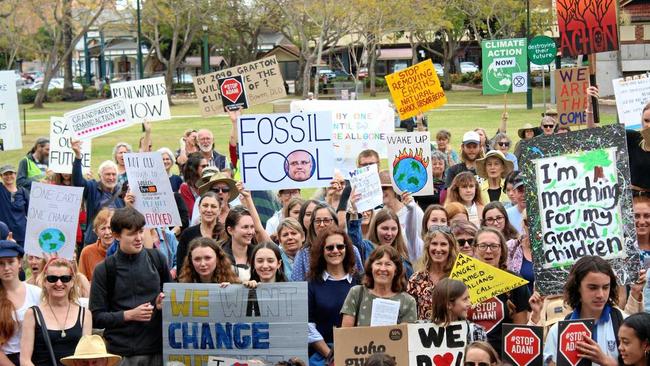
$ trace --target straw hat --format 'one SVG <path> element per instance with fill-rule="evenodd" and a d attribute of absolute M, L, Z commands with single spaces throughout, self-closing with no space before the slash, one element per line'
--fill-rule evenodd
<path fill-rule="evenodd" d="M 212 186 L 217 183 L 223 183 L 227 184 L 230 189 L 229 194 L 228 202 L 230 202 L 237 198 L 239 192 L 236 186 L 236 181 L 220 172 L 212 175 L 208 181 L 199 187 L 199 191 L 200 195 L 202 195 L 207 192 L 211 190 Z"/>
<path fill-rule="evenodd" d="M 476 160 L 476 170 L 478 175 L 483 178 L 488 178 L 488 177 L 485 165 L 488 158 L 496 158 L 502 161 L 504 166 L 504 170 L 501 175 L 503 177 L 507 176 L 510 172 L 514 170 L 514 166 L 513 162 L 505 158 L 502 152 L 498 150 L 490 150 L 485 156 L 484 158 Z"/>
<path fill-rule="evenodd" d="M 527 130 L 531 130 L 535 131 L 535 127 L 531 124 L 530 123 L 526 123 L 523 127 L 518 130 L 518 135 L 521 139 L 525 139 L 525 131 Z"/>
<path fill-rule="evenodd" d="M 60 362 L 67 366 L 74 366 L 74 360 L 89 360 L 94 359 L 107 358 L 107 366 L 112 366 L 116 365 L 121 361 L 122 357 L 114 354 L 107 353 L 106 346 L 102 337 L 98 335 L 86 335 L 81 337 L 76 347 L 74 355 L 62 358 Z"/>

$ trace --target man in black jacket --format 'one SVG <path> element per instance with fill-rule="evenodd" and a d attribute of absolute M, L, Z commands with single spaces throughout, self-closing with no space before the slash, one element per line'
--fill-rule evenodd
<path fill-rule="evenodd" d="M 111 220 L 111 229 L 115 238 L 119 241 L 119 249 L 114 255 L 109 257 L 95 268 L 92 281 L 89 306 L 93 316 L 93 325 L 98 328 L 105 328 L 104 335 L 107 341 L 109 352 L 123 356 L 121 366 L 142 365 L 163 366 L 162 353 L 162 284 L 170 281 L 169 270 L 161 253 L 154 249 L 145 249 L 143 245 L 143 229 L 145 222 L 144 216 L 132 208 L 123 208 L 115 211 Z"/>
<path fill-rule="evenodd" d="M 476 160 L 484 157 L 480 145 L 480 135 L 474 131 L 464 133 L 461 150 L 461 154 L 462 162 L 447 168 L 445 176 L 445 186 L 450 187 L 455 176 L 464 171 L 469 171 L 476 175 Z"/>

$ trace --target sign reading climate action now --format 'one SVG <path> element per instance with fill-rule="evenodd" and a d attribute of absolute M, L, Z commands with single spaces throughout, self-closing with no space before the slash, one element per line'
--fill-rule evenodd
<path fill-rule="evenodd" d="M 515 39 L 491 40 L 484 40 L 481 44 L 482 50 L 483 70 L 482 68 L 483 93 L 487 95 L 502 94 L 513 92 L 513 88 L 520 91 L 524 85 L 527 85 L 527 78 L 523 73 L 527 72 L 527 43 L 525 38 L 519 38 Z"/>
<path fill-rule="evenodd" d="M 540 235 L 531 235 L 531 243 L 535 259 L 535 285 L 542 295 L 560 293 L 572 264 L 584 256 L 598 256 L 609 261 L 625 285 L 635 280 L 640 265 L 632 211 L 627 150 L 624 126 L 617 124 L 604 127 L 578 131 L 565 135 L 541 136 L 524 144 L 522 158 L 525 177 L 527 209 L 530 231 Z"/>
<path fill-rule="evenodd" d="M 401 120 L 415 116 L 420 113 L 446 104 L 447 100 L 432 62 L 430 58 L 415 65 L 386 76 L 385 78 L 397 109 Z"/>

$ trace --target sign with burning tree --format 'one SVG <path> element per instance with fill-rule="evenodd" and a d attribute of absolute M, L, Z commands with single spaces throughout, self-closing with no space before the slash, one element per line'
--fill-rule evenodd
<path fill-rule="evenodd" d="M 574 57 L 581 55 L 618 50 L 618 43 L 616 8 L 616 0 L 556 0 L 556 4 L 561 41 L 561 51 L 563 56 Z"/>

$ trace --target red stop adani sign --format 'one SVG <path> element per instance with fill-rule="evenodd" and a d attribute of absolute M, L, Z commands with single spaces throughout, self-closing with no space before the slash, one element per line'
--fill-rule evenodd
<path fill-rule="evenodd" d="M 519 366 L 541 366 L 543 361 L 542 348 L 543 327 L 508 324 L 504 324 L 502 332 L 503 336 L 503 355 L 504 363 Z"/>
<path fill-rule="evenodd" d="M 592 334 L 592 329 L 594 325 L 594 321 L 590 319 L 580 319 L 582 320 L 560 321 L 558 325 L 558 341 L 557 366 L 574 366 L 591 365 L 591 360 L 580 358 L 577 348 L 577 343 L 584 340 L 586 338 L 591 338 Z"/>
<path fill-rule="evenodd" d="M 219 88 L 222 98 L 222 103 L 226 111 L 232 110 L 236 110 L 240 108 L 245 109 L 248 107 L 248 102 L 242 75 L 236 75 L 234 76 L 218 79 Z"/>

